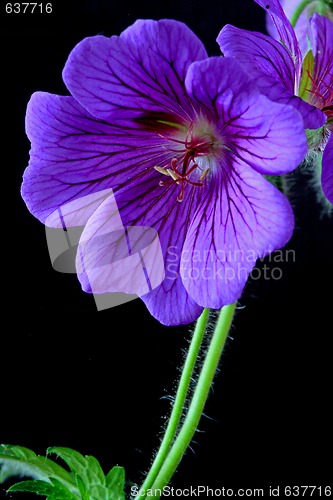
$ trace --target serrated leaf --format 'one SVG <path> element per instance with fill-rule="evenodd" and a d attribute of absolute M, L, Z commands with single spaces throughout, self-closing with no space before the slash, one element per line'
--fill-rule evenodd
<path fill-rule="evenodd" d="M 106 485 L 106 481 L 104 473 L 98 461 L 92 456 L 84 456 L 75 450 L 69 448 L 59 447 L 52 447 L 47 450 L 48 454 L 55 454 L 64 460 L 74 474 L 78 474 L 82 480 L 87 486 L 90 484 Z"/>
<path fill-rule="evenodd" d="M 77 500 L 81 498 L 80 496 L 73 495 L 68 489 L 63 486 L 61 482 L 54 478 L 49 482 L 38 480 L 33 480 L 25 481 L 17 483 L 8 489 L 8 492 L 31 492 L 36 494 L 45 496 L 49 500 Z"/>
<path fill-rule="evenodd" d="M 125 475 L 125 471 L 123 467 L 115 466 L 109 472 L 106 477 L 106 484 L 109 491 L 113 493 L 115 499 L 120 500 L 125 500 L 124 491 Z"/>
<path fill-rule="evenodd" d="M 12 454 L 12 455 L 17 457 L 18 458 L 26 459 L 35 458 L 36 456 L 35 452 L 27 448 L 19 446 L 7 445 L 0 445 L 0 454 Z"/>
<path fill-rule="evenodd" d="M 8 445 L 0 445 L 0 463 L 1 467 L 0 474 L 0 483 L 1 483 L 13 476 L 24 476 L 31 477 L 38 480 L 49 482 L 51 477 L 55 478 L 61 482 L 65 487 L 74 494 L 79 493 L 73 476 L 62 467 L 51 460 L 43 456 L 36 455 L 33 451 L 23 447 Z"/>
<path fill-rule="evenodd" d="M 66 463 L 72 472 L 69 472 L 49 458 L 36 455 L 33 451 L 23 447 L 2 445 L 0 449 L 0 463 L 2 467 L 0 471 L 0 482 L 17 475 L 30 476 L 34 480 L 23 481 L 12 486 L 9 491 L 24 491 L 46 496 L 48 500 L 125 500 L 124 491 L 125 472 L 122 467 L 114 467 L 106 477 L 99 463 L 95 457 L 82 455 L 74 449 L 59 447 L 48 448 L 48 453 L 54 453 Z"/>
<path fill-rule="evenodd" d="M 69 448 L 57 447 L 48 448 L 48 453 L 53 453 L 60 457 L 63 461 L 64 460 L 71 470 L 77 477 L 77 481 L 81 494 L 87 496 L 87 491 L 88 493 L 87 500 L 119 500 L 125 497 L 123 496 L 119 496 L 118 491 L 119 489 L 117 485 L 115 492 L 107 487 L 105 475 L 98 461 L 92 456 L 84 456 L 75 450 Z"/>

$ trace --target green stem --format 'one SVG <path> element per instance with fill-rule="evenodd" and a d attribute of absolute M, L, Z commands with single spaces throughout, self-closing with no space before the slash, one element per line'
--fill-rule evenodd
<path fill-rule="evenodd" d="M 206 329 L 209 315 L 209 309 L 204 309 L 196 324 L 190 346 L 183 369 L 169 421 L 166 431 L 157 454 L 147 476 L 136 497 L 142 499 L 142 494 L 149 489 L 150 489 L 156 478 L 169 451 L 174 438 L 177 431 L 180 420 L 183 413 L 183 409 L 194 368 Z"/>
<path fill-rule="evenodd" d="M 313 2 L 313 0 L 302 0 L 298 6 L 297 6 L 290 19 L 290 22 L 293 28 L 296 24 L 300 16 L 305 9 L 309 4 Z"/>
<path fill-rule="evenodd" d="M 152 486 L 152 490 L 153 498 L 160 498 L 164 488 L 169 482 L 190 443 L 199 423 L 219 362 L 228 334 L 234 314 L 236 303 L 226 306 L 221 311 L 215 329 L 193 396 L 189 409 L 182 427 Z"/>

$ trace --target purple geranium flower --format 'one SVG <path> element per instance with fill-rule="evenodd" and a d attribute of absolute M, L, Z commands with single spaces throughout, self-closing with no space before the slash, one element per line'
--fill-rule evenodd
<path fill-rule="evenodd" d="M 274 101 L 282 103 L 291 103 L 302 115 L 306 129 L 321 129 L 317 134 L 309 134 L 309 146 L 314 150 L 323 152 L 328 143 L 333 126 L 333 23 L 327 18 L 314 13 L 309 23 L 310 30 L 308 34 L 311 43 L 311 47 L 303 59 L 295 33 L 278 0 L 271 0 L 267 2 L 262 0 L 254 0 L 260 5 L 267 10 L 279 35 L 280 41 L 276 41 L 268 36 L 261 34 L 239 29 L 229 25 L 223 28 L 218 37 L 218 42 L 224 55 L 228 57 L 235 57 L 242 64 L 243 68 L 252 73 L 261 92 Z M 329 154 L 324 154 L 322 162 L 322 183 L 323 191 L 332 204 L 333 198 L 326 194 L 332 192 L 331 186 L 327 184 L 327 179 L 332 179 L 330 171 L 333 167 Z"/>
<path fill-rule="evenodd" d="M 298 112 L 291 106 L 274 103 L 261 94 L 235 60 L 221 57 L 208 58 L 202 43 L 184 24 L 170 20 L 139 20 L 120 35 L 109 38 L 98 36 L 85 39 L 76 46 L 70 55 L 63 73 L 64 80 L 72 96 L 65 97 L 38 92 L 33 95 L 27 108 L 26 127 L 32 145 L 30 162 L 24 176 L 22 195 L 30 211 L 43 222 L 52 223 L 52 213 L 60 207 L 86 196 L 113 189 L 124 227 L 141 226 L 154 228 L 158 233 L 164 257 L 165 278 L 161 285 L 142 297 L 151 313 L 161 322 L 169 325 L 191 322 L 197 318 L 204 307 L 219 308 L 238 299 L 257 258 L 285 245 L 293 232 L 293 214 L 287 198 L 260 174 L 278 175 L 293 170 L 304 157 L 307 149 L 302 120 Z M 112 219 L 109 200 L 102 197 L 72 215 L 71 224 L 86 224 L 81 238 L 86 244 L 99 227 Z M 84 290 L 91 290 L 83 272 L 78 272 Z"/>

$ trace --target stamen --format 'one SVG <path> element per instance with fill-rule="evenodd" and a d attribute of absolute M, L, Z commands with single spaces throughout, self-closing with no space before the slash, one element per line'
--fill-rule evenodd
<path fill-rule="evenodd" d="M 177 166 L 178 161 L 175 157 L 171 161 L 171 168 L 160 167 L 156 166 L 153 168 L 164 175 L 171 177 L 171 180 L 161 181 L 159 182 L 159 186 L 163 187 L 169 185 L 176 184 L 181 186 L 181 193 L 177 196 L 177 201 L 182 202 L 184 198 L 185 194 L 185 187 L 187 184 L 198 187 L 201 187 L 205 184 L 202 182 L 207 175 L 210 169 L 208 168 L 203 171 L 200 178 L 200 181 L 193 181 L 188 177 L 198 168 L 200 169 L 199 165 L 192 160 L 192 155 L 185 155 L 182 168 L 182 172 L 179 172 L 178 165 Z M 188 168 L 191 161 L 194 163 Z"/>
<path fill-rule="evenodd" d="M 183 185 L 182 186 L 180 195 L 178 195 L 177 200 L 178 202 L 182 202 L 184 198 L 184 193 L 185 195 L 184 189 L 185 189 Z"/>
<path fill-rule="evenodd" d="M 182 177 L 178 174 L 179 173 L 172 170 L 171 171 L 170 169 L 169 174 L 175 182 L 179 182 L 179 181 L 181 178 Z"/>
<path fill-rule="evenodd" d="M 185 196 L 185 189 L 187 185 L 198 187 L 202 187 L 210 171 L 210 168 L 202 168 L 195 160 L 199 157 L 206 157 L 217 154 L 218 149 L 222 148 L 219 136 L 214 127 L 204 120 L 189 123 L 185 134 L 185 129 L 183 139 L 178 136 L 165 136 L 158 134 L 162 137 L 169 143 L 171 147 L 165 147 L 166 150 L 174 155 L 170 161 L 170 165 L 158 166 L 154 166 L 155 170 L 164 175 L 170 179 L 158 182 L 160 186 L 169 186 L 177 184 L 180 188 L 180 192 L 177 197 L 177 201 L 182 202 Z"/>
<path fill-rule="evenodd" d="M 155 166 L 154 169 L 158 171 L 158 172 L 163 174 L 167 176 L 169 175 L 168 170 L 164 167 Z"/>
<path fill-rule="evenodd" d="M 200 181 L 204 180 L 208 173 L 209 173 L 210 169 L 211 168 L 206 168 L 208 169 L 205 169 L 202 173 L 200 177 Z"/>
<path fill-rule="evenodd" d="M 321 79 L 317 83 L 313 76 L 310 74 L 309 70 L 306 70 L 307 73 L 313 87 L 313 89 L 305 89 L 310 93 L 320 98 L 322 107 L 322 111 L 326 112 L 326 109 L 330 110 L 330 105 L 332 101 L 333 97 L 333 88 L 332 84 L 328 84 L 324 79 L 327 74 L 333 79 L 331 73 L 327 70 Z M 325 87 L 324 91 L 319 88 L 320 83 Z M 327 102 L 328 106 L 325 106 Z"/>

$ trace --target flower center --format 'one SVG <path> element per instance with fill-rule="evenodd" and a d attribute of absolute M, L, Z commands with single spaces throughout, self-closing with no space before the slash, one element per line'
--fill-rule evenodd
<path fill-rule="evenodd" d="M 328 71 L 327 73 L 330 77 L 330 83 L 327 83 L 323 78 L 317 83 L 314 79 L 310 74 L 308 75 L 310 80 L 312 84 L 312 88 L 307 90 L 311 95 L 312 98 L 308 99 L 309 103 L 314 105 L 322 110 L 329 118 L 333 117 L 333 80 L 333 76 Z"/>
<path fill-rule="evenodd" d="M 320 78 L 314 75 L 315 61 L 312 51 L 310 50 L 303 60 L 302 73 L 298 95 L 310 104 L 322 110 L 327 115 L 328 119 L 333 117 L 333 76 L 327 68 L 321 76 Z"/>
<path fill-rule="evenodd" d="M 176 200 L 182 202 L 184 199 L 186 185 L 200 187 L 204 186 L 206 180 L 210 177 L 211 167 L 211 160 L 217 156 L 222 147 L 221 139 L 215 129 L 216 128 L 204 119 L 200 118 L 197 122 L 190 123 L 184 137 L 184 131 L 177 130 L 177 134 L 171 137 L 161 136 L 167 140 L 170 146 L 168 150 L 174 154 L 169 164 L 161 166 L 154 166 L 156 170 L 170 179 L 160 181 L 158 185 L 165 186 L 175 184 L 180 186 L 180 192 Z"/>

